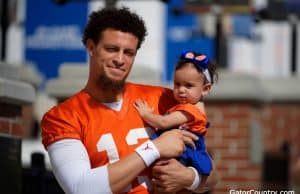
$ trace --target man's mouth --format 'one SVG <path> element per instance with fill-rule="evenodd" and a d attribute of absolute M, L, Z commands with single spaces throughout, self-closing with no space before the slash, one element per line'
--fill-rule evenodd
<path fill-rule="evenodd" d="M 118 75 L 116 76 L 123 75 L 125 71 L 125 70 L 120 68 L 114 67 L 109 67 L 109 70 L 112 75 Z"/>

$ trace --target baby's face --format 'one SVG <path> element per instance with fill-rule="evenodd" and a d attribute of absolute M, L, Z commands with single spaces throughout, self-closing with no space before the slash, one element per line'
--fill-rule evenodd
<path fill-rule="evenodd" d="M 205 83 L 205 78 L 203 74 L 198 72 L 195 67 L 191 64 L 176 70 L 174 74 L 174 87 L 173 91 L 175 99 L 180 103 L 188 103 L 195 104 L 200 100 L 203 95 Z"/>

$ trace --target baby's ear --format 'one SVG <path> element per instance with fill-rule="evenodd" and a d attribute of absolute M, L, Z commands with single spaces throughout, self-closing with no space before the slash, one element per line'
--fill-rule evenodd
<path fill-rule="evenodd" d="M 208 95 L 209 92 L 211 88 L 211 84 L 209 83 L 205 83 L 207 84 L 204 84 L 202 92 L 202 96 L 204 96 Z"/>

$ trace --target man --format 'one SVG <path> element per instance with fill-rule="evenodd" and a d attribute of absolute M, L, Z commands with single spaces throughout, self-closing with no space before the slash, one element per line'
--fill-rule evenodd
<path fill-rule="evenodd" d="M 127 83 L 126 79 L 130 71 L 137 52 L 145 38 L 147 32 L 143 20 L 137 15 L 126 9 L 105 8 L 91 14 L 83 36 L 83 42 L 89 54 L 90 71 L 88 81 L 85 88 L 62 103 L 48 111 L 44 116 L 41 123 L 43 143 L 48 151 L 54 174 L 65 192 L 85 194 L 92 193 L 148 193 L 153 191 L 153 184 L 157 192 L 175 192 L 187 188 L 191 190 L 198 188 L 199 189 L 215 184 L 214 180 L 201 184 L 200 176 L 193 169 L 185 167 L 173 159 L 160 162 L 153 168 L 153 176 L 149 167 L 155 161 L 160 158 L 166 159 L 180 156 L 185 149 L 185 143 L 194 146 L 193 141 L 198 138 L 187 131 L 173 130 L 152 141 L 148 140 L 153 131 L 140 118 L 133 105 L 134 101 L 138 98 L 144 99 L 160 113 L 175 103 L 172 97 L 172 91 L 164 88 Z"/>

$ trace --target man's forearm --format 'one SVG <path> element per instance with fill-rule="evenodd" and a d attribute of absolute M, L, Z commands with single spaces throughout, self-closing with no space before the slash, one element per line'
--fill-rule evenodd
<path fill-rule="evenodd" d="M 146 166 L 142 159 L 139 157 L 137 153 L 134 152 L 125 158 L 115 163 L 108 165 L 109 179 L 111 189 L 113 193 L 118 193 L 122 191 L 122 189 L 128 185 L 142 170 L 146 168 Z M 121 169 L 123 170 L 121 172 L 120 168 Z"/>
<path fill-rule="evenodd" d="M 210 174 L 209 176 L 202 176 L 201 179 L 201 183 L 197 189 L 193 191 L 196 193 L 203 193 L 211 190 L 215 187 L 218 182 L 218 178 L 219 179 L 217 174 L 216 169 L 213 169 Z"/>

